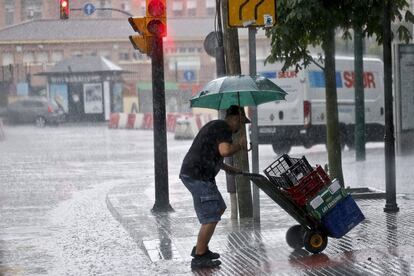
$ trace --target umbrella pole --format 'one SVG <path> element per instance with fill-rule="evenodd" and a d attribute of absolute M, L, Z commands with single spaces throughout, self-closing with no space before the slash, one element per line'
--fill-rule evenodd
<path fill-rule="evenodd" d="M 238 104 L 239 110 L 241 108 L 240 103 L 240 93 L 238 90 L 237 94 Z M 239 120 L 240 126 L 242 124 L 241 115 L 239 111 Z"/>

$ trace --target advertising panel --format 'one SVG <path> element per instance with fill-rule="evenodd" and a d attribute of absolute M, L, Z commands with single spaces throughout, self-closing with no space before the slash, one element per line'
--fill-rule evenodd
<path fill-rule="evenodd" d="M 84 112 L 87 114 L 96 114 L 103 113 L 103 103 L 102 84 L 100 83 L 89 83 L 83 85 L 84 99 Z"/>

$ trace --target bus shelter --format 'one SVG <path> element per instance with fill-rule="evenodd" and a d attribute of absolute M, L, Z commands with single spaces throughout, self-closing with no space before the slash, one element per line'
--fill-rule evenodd
<path fill-rule="evenodd" d="M 123 83 L 122 74 L 127 72 L 104 57 L 92 56 L 77 56 L 63 60 L 54 66 L 51 70 L 36 74 L 45 76 L 47 79 L 47 97 L 56 101 L 64 110 L 69 121 L 104 121 L 109 119 L 111 112 L 121 112 L 123 108 Z"/>

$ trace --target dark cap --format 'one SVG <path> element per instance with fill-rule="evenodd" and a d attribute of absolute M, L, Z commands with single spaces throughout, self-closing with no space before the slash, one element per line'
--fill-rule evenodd
<path fill-rule="evenodd" d="M 232 115 L 238 115 L 240 114 L 242 119 L 244 119 L 244 123 L 251 123 L 251 121 L 247 118 L 245 114 L 244 109 L 243 107 L 240 107 L 236 105 L 231 105 L 226 111 L 226 117 Z"/>

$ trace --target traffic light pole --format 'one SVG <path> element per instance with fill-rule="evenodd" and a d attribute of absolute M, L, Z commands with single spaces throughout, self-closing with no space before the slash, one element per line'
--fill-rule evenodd
<path fill-rule="evenodd" d="M 161 36 L 154 36 L 152 40 L 152 49 L 151 53 L 153 100 L 153 118 L 154 154 L 155 182 L 155 202 L 152 211 L 159 212 L 173 211 L 173 210 L 169 202 L 168 168 L 167 147 L 166 122 L 165 97 L 164 71 L 163 48 L 163 41 Z"/>
<path fill-rule="evenodd" d="M 386 195 L 386 203 L 384 209 L 385 212 L 398 212 L 399 208 L 396 201 L 396 188 L 395 155 L 394 119 L 393 114 L 392 76 L 392 52 L 391 47 L 392 43 L 391 16 L 392 4 L 391 0 L 384 0 L 383 21 L 383 51 L 384 73 L 384 99 L 385 121 L 384 151 L 385 157 L 385 173 Z"/>

